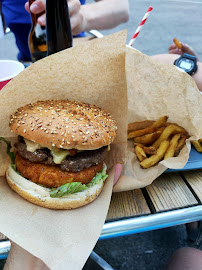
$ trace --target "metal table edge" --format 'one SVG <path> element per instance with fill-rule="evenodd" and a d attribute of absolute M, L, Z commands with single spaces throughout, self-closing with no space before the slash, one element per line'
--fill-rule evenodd
<path fill-rule="evenodd" d="M 104 224 L 99 240 L 102 240 L 116 237 L 125 236 L 138 233 L 154 230 L 170 227 L 187 223 L 197 221 L 202 219 L 202 205 L 198 205 L 196 206 L 192 206 L 182 209 L 172 210 L 165 212 L 157 213 L 144 216 L 136 217 L 123 220 L 114 221 L 110 222 Z"/>

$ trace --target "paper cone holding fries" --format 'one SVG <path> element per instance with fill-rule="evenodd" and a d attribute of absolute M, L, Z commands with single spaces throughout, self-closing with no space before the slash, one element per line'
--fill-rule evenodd
<path fill-rule="evenodd" d="M 177 157 L 169 158 L 160 162 L 156 165 L 146 169 L 142 169 L 134 151 L 134 140 L 128 140 L 128 144 L 126 161 L 121 179 L 114 188 L 114 192 L 123 191 L 144 187 L 150 184 L 168 168 L 179 169 L 184 167 L 188 160 L 191 147 L 190 140 L 197 140 L 202 137 L 202 96 L 191 76 L 178 70 L 174 65 L 163 64 L 155 61 L 149 57 L 134 49 L 126 47 L 126 71 L 128 95 L 128 123 L 146 120 L 156 120 L 163 116 L 168 116 L 168 122 L 175 123 L 183 128 L 188 132 L 190 136 L 187 140 L 185 145 Z"/>

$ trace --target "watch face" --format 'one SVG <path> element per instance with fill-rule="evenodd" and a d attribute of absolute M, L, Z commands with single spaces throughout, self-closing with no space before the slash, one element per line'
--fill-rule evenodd
<path fill-rule="evenodd" d="M 193 65 L 189 62 L 183 61 L 180 63 L 180 68 L 187 69 L 189 70 L 192 66 Z"/>
<path fill-rule="evenodd" d="M 186 71 L 188 71 L 192 69 L 193 67 L 193 61 L 192 61 L 188 59 L 181 59 L 179 62 L 179 67 L 185 70 Z"/>

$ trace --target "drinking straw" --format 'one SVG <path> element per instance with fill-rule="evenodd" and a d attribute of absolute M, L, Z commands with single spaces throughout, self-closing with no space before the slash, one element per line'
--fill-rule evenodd
<path fill-rule="evenodd" d="M 146 21 L 148 17 L 153 9 L 151 6 L 150 6 L 144 16 L 137 29 L 136 30 L 136 31 L 129 43 L 129 46 L 132 46 L 139 33 Z"/>

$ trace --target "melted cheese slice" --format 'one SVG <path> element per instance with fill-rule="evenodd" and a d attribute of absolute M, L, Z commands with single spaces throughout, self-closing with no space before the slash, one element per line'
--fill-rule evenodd
<path fill-rule="evenodd" d="M 51 155 L 53 156 L 53 160 L 55 164 L 61 164 L 62 161 L 65 160 L 65 159 L 70 153 L 68 150 L 58 149 L 57 150 L 52 148 L 53 149 L 48 148 L 51 150 Z"/>
<path fill-rule="evenodd" d="M 27 150 L 27 151 L 31 152 L 35 152 L 37 149 L 41 149 L 42 148 L 40 144 L 34 142 L 26 139 L 24 137 L 25 144 L 26 142 Z"/>
<path fill-rule="evenodd" d="M 59 149 L 55 147 L 46 147 L 47 148 L 51 151 L 51 154 L 53 158 L 54 163 L 57 164 L 61 164 L 62 161 L 70 154 L 69 150 L 61 149 Z M 25 144 L 26 142 L 27 150 L 27 151 L 32 152 L 34 152 L 39 149 L 45 148 L 45 146 L 43 146 L 39 144 L 32 141 L 28 140 L 24 138 Z"/>
<path fill-rule="evenodd" d="M 26 142 L 27 150 L 27 151 L 31 152 L 35 152 L 37 149 L 48 148 L 51 152 L 52 157 L 55 164 L 61 164 L 61 163 L 70 153 L 70 151 L 69 150 L 61 149 L 54 147 L 46 147 L 32 141 L 28 140 L 24 138 L 25 144 Z M 108 145 L 108 152 L 110 149 L 110 145 Z M 78 152 L 81 152 L 83 150 L 78 150 Z"/>

